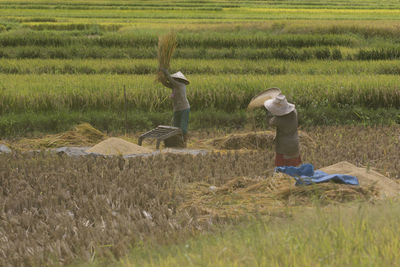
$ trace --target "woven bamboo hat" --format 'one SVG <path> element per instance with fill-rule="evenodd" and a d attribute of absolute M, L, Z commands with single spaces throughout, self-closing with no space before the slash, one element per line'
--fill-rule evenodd
<path fill-rule="evenodd" d="M 171 75 L 172 78 L 177 79 L 177 80 L 182 82 L 186 84 L 187 86 L 190 83 L 188 79 L 186 78 L 182 72 L 179 71 Z"/>
<path fill-rule="evenodd" d="M 248 110 L 251 110 L 256 108 L 263 107 L 265 101 L 269 99 L 272 99 L 281 93 L 281 91 L 279 88 L 273 87 L 275 88 L 270 88 L 264 91 L 263 91 L 252 98 L 248 106 Z"/>
<path fill-rule="evenodd" d="M 295 109 L 295 105 L 287 102 L 285 95 L 281 94 L 279 94 L 279 95 L 272 99 L 270 99 L 264 102 L 264 105 L 266 109 L 276 116 L 282 116 L 287 114 L 291 112 Z"/>

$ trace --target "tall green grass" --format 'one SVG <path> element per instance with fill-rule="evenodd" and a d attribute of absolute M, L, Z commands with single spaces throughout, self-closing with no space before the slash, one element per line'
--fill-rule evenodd
<path fill-rule="evenodd" d="M 352 47 L 358 43 L 357 39 L 349 35 L 335 34 L 300 34 L 270 34 L 263 32 L 255 32 L 250 34 L 243 32 L 238 33 L 206 32 L 199 33 L 183 32 L 178 35 L 178 42 L 180 47 L 190 47 L 221 48 L 225 47 L 232 48 L 248 47 L 257 48 L 301 47 L 322 46 L 345 46 Z M 137 33 L 106 33 L 89 38 L 83 34 L 78 34 L 75 32 L 70 33 L 46 31 L 41 32 L 24 30 L 0 34 L 0 46 L 28 46 L 32 45 L 41 46 L 65 46 L 76 45 L 114 47 L 144 47 L 157 45 L 157 35 L 153 34 Z M 90 29 L 88 24 L 84 26 L 81 30 Z"/>
<path fill-rule="evenodd" d="M 298 48 L 274 48 L 256 49 L 247 47 L 243 48 L 181 48 L 177 50 L 174 56 L 175 58 L 196 59 L 250 59 L 254 60 L 271 59 L 299 60 L 322 59 L 329 59 L 336 60 L 344 58 L 351 60 L 356 58 L 358 50 L 350 49 L 323 47 Z M 70 45 L 72 46 L 62 47 L 53 46 L 49 47 L 35 46 L 21 46 L 0 48 L 0 58 L 9 58 L 24 59 L 28 58 L 59 59 L 88 59 L 92 58 L 97 59 L 107 58 L 108 59 L 120 59 L 124 58 L 129 59 L 155 58 L 157 53 L 155 47 L 118 47 L 90 46 Z M 343 53 L 347 53 L 345 57 Z"/>
<path fill-rule="evenodd" d="M 400 206 L 398 202 L 384 202 L 376 205 L 364 204 L 353 204 L 353 207 L 333 207 L 321 209 L 315 207 L 308 210 L 295 211 L 287 210 L 293 217 L 265 220 L 254 220 L 234 227 L 230 227 L 183 241 L 175 245 L 161 246 L 145 244 L 134 248 L 129 256 L 120 261 L 119 266 L 266 266 L 397 266 L 400 261 L 400 235 L 398 230 L 400 226 Z M 100 261 L 92 266 L 102 265 Z"/>
<path fill-rule="evenodd" d="M 212 11 L 205 9 L 194 9 L 183 12 L 179 9 L 164 9 L 160 8 L 137 10 L 120 10 L 117 12 L 113 9 L 94 9 L 90 10 L 86 9 L 28 9 L 20 8 L 10 9 L 6 8 L 0 9 L 0 16 L 19 16 L 42 17 L 73 18 L 86 18 L 95 19 L 118 18 L 127 18 L 160 20 L 171 19 L 190 19 L 213 20 L 218 19 L 222 20 L 226 19 L 233 20 L 256 20 L 281 19 L 318 19 L 341 20 L 352 20 L 356 19 L 361 20 L 398 20 L 400 12 L 397 7 L 386 9 L 367 8 L 363 9 L 345 8 L 327 9 L 322 6 L 316 8 L 284 6 L 278 8 L 266 6 L 267 7 L 253 7 L 225 8 Z"/>
<path fill-rule="evenodd" d="M 8 113 L 0 116 L 0 138 L 12 138 L 24 136 L 34 136 L 52 133 L 57 133 L 69 130 L 78 124 L 83 122 L 87 122 L 104 132 L 113 133 L 117 134 L 127 132 L 144 132 L 159 125 L 172 125 L 172 111 L 159 111 L 149 112 L 134 110 L 128 110 L 127 115 L 127 121 L 125 121 L 125 115 L 123 111 L 107 110 L 67 111 L 62 111 L 36 112 Z M 305 108 L 297 105 L 300 127 L 305 127 L 327 125 L 360 125 L 367 126 L 372 125 L 376 126 L 400 124 L 400 110 L 395 108 L 385 108 L 371 109 L 355 106 L 351 106 L 341 109 L 337 109 L 329 107 L 311 107 Z M 190 118 L 189 129 L 194 130 L 225 129 L 229 131 L 238 129 L 242 129 L 249 126 L 253 127 L 251 118 L 255 116 L 256 127 L 259 129 L 266 129 L 265 111 L 260 110 L 252 114 L 243 110 L 239 110 L 228 112 L 211 108 L 191 111 Z"/>
<path fill-rule="evenodd" d="M 228 60 L 224 59 L 211 60 L 207 59 L 177 59 L 175 58 L 172 63 L 175 70 L 179 70 L 186 74 L 199 74 L 206 75 L 229 74 L 264 74 L 273 75 L 296 74 L 311 75 L 352 74 L 360 74 L 379 75 L 383 74 L 394 75 L 400 74 L 400 60 L 394 60 L 368 61 L 315 60 L 305 61 L 267 60 L 238 60 L 232 59 Z M 152 59 L 42 59 L 2 59 L 0 62 L 0 73 L 9 74 L 135 74 L 139 75 L 156 73 L 158 66 L 156 60 Z"/>
<path fill-rule="evenodd" d="M 169 27 L 180 31 L 200 33 L 205 31 L 210 32 L 214 32 L 218 31 L 221 34 L 232 32 L 237 34 L 262 32 L 266 33 L 283 34 L 281 33 L 292 34 L 346 34 L 359 35 L 365 38 L 373 38 L 377 37 L 390 38 L 398 38 L 400 30 L 400 21 L 386 20 L 361 21 L 355 20 L 338 20 L 334 21 L 330 20 L 278 20 L 256 21 L 243 21 L 213 20 L 212 23 L 205 21 L 201 21 L 194 19 L 171 19 L 167 21 Z M 115 30 L 117 27 L 121 33 L 126 33 L 131 32 L 135 33 L 142 32 L 160 34 L 165 32 L 165 26 L 162 22 L 152 21 L 146 21 L 134 19 L 97 19 L 94 21 L 90 19 L 76 19 L 65 21 L 50 17 L 20 17 L 10 18 L 9 16 L 8 20 L 21 23 L 21 26 L 31 28 L 37 30 L 58 30 L 65 31 L 82 30 L 82 26 L 89 27 L 96 27 L 104 31 Z"/>
<path fill-rule="evenodd" d="M 125 126 L 123 86 L 127 87 L 128 131 L 142 131 L 161 124 L 169 124 L 171 120 L 172 105 L 169 98 L 170 90 L 155 83 L 153 75 L 64 75 L 9 75 L 0 74 L 0 136 L 5 137 L 28 135 L 34 133 L 56 132 L 65 130 L 80 122 L 89 122 L 99 129 L 106 131 L 121 132 Z M 248 114 L 244 111 L 251 98 L 257 93 L 270 87 L 278 86 L 296 106 L 299 113 L 299 122 L 301 126 L 318 125 L 361 124 L 371 125 L 400 123 L 400 110 L 399 79 L 392 75 L 380 75 L 356 74 L 309 75 L 299 74 L 281 75 L 235 75 L 231 74 L 203 75 L 186 75 L 192 81 L 187 90 L 192 112 L 190 122 L 190 130 L 219 127 L 240 128 L 246 126 Z M 257 127 L 264 127 L 265 119 L 262 110 L 256 114 Z"/>
<path fill-rule="evenodd" d="M 105 6 L 110 7 L 133 7 L 137 6 L 150 7 L 176 6 L 181 7 L 211 6 L 232 7 L 244 7 L 248 6 L 255 7 L 264 7 L 274 5 L 279 7 L 282 6 L 290 6 L 294 7 L 301 6 L 308 6 L 311 8 L 314 6 L 323 6 L 327 8 L 335 8 L 339 7 L 344 8 L 348 7 L 354 9 L 361 8 L 359 9 L 370 7 L 379 8 L 394 7 L 399 5 L 398 1 L 392 0 L 375 1 L 353 0 L 344 2 L 339 0 L 324 1 L 312 0 L 301 1 L 301 2 L 293 0 L 279 1 L 267 0 L 262 2 L 255 0 L 238 1 L 230 2 L 224 2 L 216 0 L 210 0 L 198 2 L 186 1 L 181 1 L 177 3 L 169 0 L 165 1 L 149 1 L 143 2 L 139 0 L 128 1 L 124 0 L 118 0 L 114 1 L 102 0 L 93 1 L 87 0 L 79 0 L 74 2 L 63 0 L 55 0 L 53 1 L 40 1 L 39 5 L 50 6 L 55 6 L 53 7 L 62 6 L 93 7 L 95 8 L 99 6 L 101 7 Z M 30 6 L 38 4 L 38 0 L 17 0 L 13 1 L 7 0 L 1 0 L 0 4 L 4 5 L 11 4 L 22 6 Z"/>
<path fill-rule="evenodd" d="M 228 75 L 191 75 L 187 77 L 192 83 L 187 89 L 187 94 L 193 110 L 199 110 L 210 108 L 228 112 L 245 109 L 253 96 L 259 92 L 271 87 L 280 87 L 290 101 L 305 108 L 310 107 L 328 106 L 338 108 L 345 108 L 349 106 L 359 106 L 369 108 L 398 108 L 400 104 L 400 78 L 392 75 L 381 75 L 377 76 L 363 75 L 313 75 L 306 78 L 302 75 Z M 8 75 L 1 74 L 0 79 L 0 114 L 25 112 L 97 110 L 122 110 L 124 102 L 123 87 L 127 87 L 127 103 L 129 109 L 149 112 L 171 110 L 171 103 L 169 99 L 170 90 L 155 83 L 152 75 Z"/>

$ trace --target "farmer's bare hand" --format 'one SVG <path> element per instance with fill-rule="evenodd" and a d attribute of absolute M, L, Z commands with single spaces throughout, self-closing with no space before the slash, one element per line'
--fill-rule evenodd
<path fill-rule="evenodd" d="M 273 116 L 269 121 L 269 125 L 274 126 L 275 124 L 275 116 Z"/>
<path fill-rule="evenodd" d="M 168 74 L 168 70 L 164 68 L 160 68 L 161 72 L 165 73 L 163 74 Z"/>

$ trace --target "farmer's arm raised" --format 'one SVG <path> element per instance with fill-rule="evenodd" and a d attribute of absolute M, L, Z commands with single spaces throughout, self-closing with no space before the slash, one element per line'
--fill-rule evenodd
<path fill-rule="evenodd" d="M 168 80 L 163 76 L 159 78 L 159 80 L 164 86 L 172 89 L 172 87 L 170 83 L 169 84 Z"/>
<path fill-rule="evenodd" d="M 276 126 L 275 124 L 271 124 L 275 122 L 274 117 L 274 116 L 271 112 L 266 109 L 264 109 L 266 117 L 267 126 Z"/>
<path fill-rule="evenodd" d="M 172 86 L 164 73 L 160 70 L 160 71 L 162 74 L 163 75 L 159 75 L 159 80 L 164 86 L 172 89 Z"/>
<path fill-rule="evenodd" d="M 160 69 L 164 75 L 165 80 L 163 78 L 161 82 L 167 87 L 171 88 L 176 87 L 178 82 L 173 79 L 167 69 L 163 68 L 160 68 Z"/>

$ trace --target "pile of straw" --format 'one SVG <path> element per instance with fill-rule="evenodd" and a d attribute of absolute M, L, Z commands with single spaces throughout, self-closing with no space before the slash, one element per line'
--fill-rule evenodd
<path fill-rule="evenodd" d="M 67 146 L 83 146 L 95 144 L 103 140 L 106 136 L 105 134 L 98 130 L 88 123 L 83 123 L 75 126 L 73 130 L 58 134 L 54 135 L 48 135 L 43 138 L 35 139 L 24 139 L 20 140 L 17 146 L 24 148 L 53 148 Z"/>
<path fill-rule="evenodd" d="M 213 147 L 219 149 L 231 150 L 250 149 L 261 149 L 272 148 L 274 143 L 275 135 L 275 131 L 261 131 L 257 132 L 251 132 L 235 134 L 231 134 L 226 136 L 216 138 L 209 140 L 207 140 L 205 144 Z M 306 133 L 302 131 L 299 131 L 299 138 L 301 144 L 307 147 L 313 147 L 316 145 L 314 140 Z"/>
<path fill-rule="evenodd" d="M 316 200 L 323 204 L 340 203 L 357 200 L 369 200 L 377 198 L 378 194 L 377 188 L 373 186 L 364 187 L 330 183 L 316 184 L 308 186 L 295 186 L 295 180 L 284 174 L 275 174 L 274 176 L 265 178 L 252 178 L 242 177 L 236 178 L 219 187 L 213 187 L 209 184 L 200 182 L 184 185 L 183 192 L 185 200 L 179 209 L 183 210 L 188 209 L 196 211 L 200 221 L 206 221 L 211 218 L 232 219 L 245 216 L 264 215 L 278 215 L 282 213 L 285 207 L 292 206 L 309 206 Z"/>
<path fill-rule="evenodd" d="M 158 54 L 159 68 L 169 69 L 170 65 L 170 61 L 177 45 L 177 40 L 176 33 L 172 31 L 171 32 L 165 35 L 159 37 L 158 44 Z M 159 81 L 163 78 L 163 74 L 159 70 L 158 75 L 158 77 L 157 77 Z"/>
<path fill-rule="evenodd" d="M 283 188 L 275 193 L 275 198 L 278 200 L 286 200 L 288 205 L 305 205 L 315 200 L 323 204 L 334 203 L 340 203 L 358 200 L 366 200 L 366 201 L 377 198 L 379 194 L 377 187 L 372 185 L 367 187 L 338 184 L 331 182 L 327 183 L 324 183 L 307 186 L 298 186 L 291 188 Z"/>

